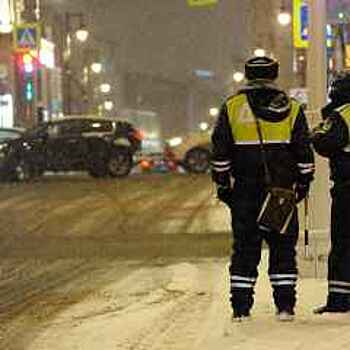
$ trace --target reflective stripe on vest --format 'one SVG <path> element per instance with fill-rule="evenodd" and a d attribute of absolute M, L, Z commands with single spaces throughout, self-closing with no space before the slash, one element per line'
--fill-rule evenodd
<path fill-rule="evenodd" d="M 241 94 L 234 97 L 227 102 L 227 108 L 229 120 L 235 144 L 240 145 L 252 145 L 259 144 L 259 139 L 255 119 L 245 94 Z M 279 143 L 290 143 L 294 123 L 299 113 L 300 106 L 296 101 L 291 101 L 292 107 L 288 116 L 279 122 L 271 122 L 261 119 L 260 120 L 264 143 L 268 144 Z"/>
<path fill-rule="evenodd" d="M 340 114 L 344 121 L 345 121 L 349 131 L 350 133 L 350 104 L 346 104 L 334 110 L 336 111 Z M 343 148 L 343 151 L 349 153 L 350 151 L 350 144 L 349 144 Z"/>

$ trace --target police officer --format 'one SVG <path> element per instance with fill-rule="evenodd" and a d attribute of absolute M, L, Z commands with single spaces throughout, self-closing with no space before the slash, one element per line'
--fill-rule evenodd
<path fill-rule="evenodd" d="M 261 257 L 262 240 L 266 240 L 270 248 L 269 263 L 269 273 L 277 315 L 280 320 L 292 320 L 294 316 L 294 308 L 296 301 L 296 290 L 297 272 L 295 248 L 298 236 L 298 219 L 295 211 L 285 235 L 274 232 L 267 233 L 259 229 L 256 221 L 266 194 L 266 186 L 258 134 L 254 115 L 259 118 L 268 165 L 274 185 L 296 190 L 297 201 L 301 201 L 307 195 L 314 171 L 314 158 L 309 142 L 308 125 L 301 106 L 289 97 L 273 83 L 278 76 L 279 66 L 277 61 L 268 57 L 254 57 L 245 63 L 245 76 L 248 84 L 235 95 L 227 99 L 222 108 L 212 135 L 213 156 L 212 161 L 212 177 L 217 186 L 218 197 L 230 207 L 232 216 L 233 242 L 233 252 L 230 265 L 230 299 L 233 311 L 233 320 L 241 320 L 249 317 L 254 300 L 254 288 L 258 275 L 257 267 Z"/>
<path fill-rule="evenodd" d="M 322 112 L 323 122 L 313 130 L 313 143 L 316 151 L 322 156 L 329 158 L 330 162 L 331 178 L 334 183 L 331 193 L 332 197 L 331 218 L 331 248 L 328 259 L 328 294 L 327 301 L 325 305 L 316 309 L 315 313 L 320 314 L 327 312 L 350 312 L 350 197 L 350 141 L 349 137 L 350 119 L 350 72 L 344 72 L 336 77 L 331 84 L 329 95 L 331 102 L 323 108 Z"/>

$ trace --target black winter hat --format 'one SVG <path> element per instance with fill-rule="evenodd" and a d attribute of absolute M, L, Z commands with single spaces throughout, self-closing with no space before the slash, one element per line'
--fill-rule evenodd
<path fill-rule="evenodd" d="M 344 71 L 342 72 L 337 74 L 337 75 L 333 80 L 330 85 L 329 93 L 329 97 L 332 101 L 333 102 L 350 102 L 350 71 Z"/>
<path fill-rule="evenodd" d="M 279 65 L 278 61 L 268 57 L 265 56 L 261 57 L 254 57 L 246 61 L 245 66 L 245 76 L 248 81 L 251 80 L 263 79 L 264 80 L 270 80 L 272 81 L 278 78 L 279 70 Z"/>

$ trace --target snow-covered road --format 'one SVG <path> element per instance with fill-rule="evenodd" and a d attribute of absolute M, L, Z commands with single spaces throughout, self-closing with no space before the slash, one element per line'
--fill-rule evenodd
<path fill-rule="evenodd" d="M 225 259 L 210 259 L 194 262 L 185 262 L 162 266 L 145 267 L 138 269 L 117 283 L 112 283 L 95 295 L 67 309 L 56 317 L 28 348 L 30 350 L 65 350 L 69 349 L 94 350 L 232 350 L 262 350 L 281 349 L 285 350 L 334 349 L 350 349 L 350 315 L 336 316 L 316 316 L 312 314 L 312 308 L 325 300 L 326 284 L 320 280 L 310 279 L 301 279 L 299 286 L 299 298 L 296 321 L 292 323 L 282 323 L 275 320 L 270 288 L 266 273 L 266 252 L 261 264 L 261 273 L 257 286 L 256 301 L 252 320 L 245 323 L 231 323 L 227 295 L 228 288 L 227 265 Z"/>
<path fill-rule="evenodd" d="M 350 328 L 350 317 L 317 317 L 311 314 L 312 307 L 324 301 L 326 286 L 324 281 L 312 278 L 325 276 L 325 257 L 328 237 L 311 233 L 311 253 L 318 258 L 308 261 L 303 258 L 303 236 L 299 242 L 298 256 L 301 278 L 297 320 L 292 324 L 280 324 L 275 320 L 270 287 L 267 279 L 264 256 L 252 322 L 245 324 L 230 324 L 229 318 L 227 265 L 230 252 L 230 222 L 227 209 L 214 198 L 209 176 L 159 176 L 135 177 L 121 181 L 98 181 L 85 177 L 46 177 L 39 182 L 24 184 L 0 184 L 0 350 L 101 350 L 157 350 L 299 349 L 341 349 L 350 347 L 347 335 Z"/>

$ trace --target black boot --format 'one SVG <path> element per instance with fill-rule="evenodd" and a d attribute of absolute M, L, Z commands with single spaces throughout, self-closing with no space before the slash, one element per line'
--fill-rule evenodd
<path fill-rule="evenodd" d="M 294 308 L 292 307 L 285 307 L 285 308 L 277 310 L 276 315 L 277 320 L 283 322 L 293 321 L 295 317 Z"/>
<path fill-rule="evenodd" d="M 330 293 L 327 299 L 327 303 L 324 305 L 317 308 L 312 311 L 316 314 L 331 313 L 345 313 L 350 312 L 350 297 L 347 295 L 335 293 Z"/>
<path fill-rule="evenodd" d="M 350 307 L 341 307 L 327 304 L 316 308 L 313 310 L 314 314 L 333 313 L 345 313 L 350 312 Z"/>
<path fill-rule="evenodd" d="M 233 310 L 232 318 L 232 322 L 243 322 L 251 319 L 250 313 L 249 309 L 244 309 L 240 310 Z"/>

